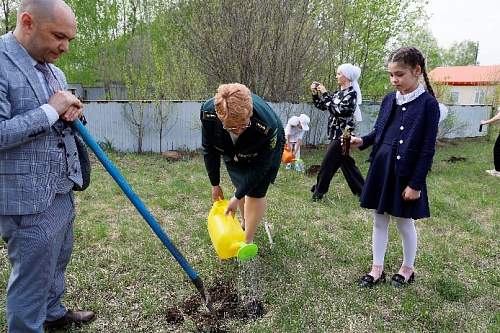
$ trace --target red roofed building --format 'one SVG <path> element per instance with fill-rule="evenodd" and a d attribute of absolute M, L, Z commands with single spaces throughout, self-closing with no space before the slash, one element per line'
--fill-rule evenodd
<path fill-rule="evenodd" d="M 472 105 L 491 104 L 496 97 L 497 89 L 500 85 L 500 65 L 493 65 L 489 66 L 465 66 L 443 67 L 437 67 L 428 74 L 435 88 L 436 94 L 440 102 L 449 103 L 460 105 Z"/>

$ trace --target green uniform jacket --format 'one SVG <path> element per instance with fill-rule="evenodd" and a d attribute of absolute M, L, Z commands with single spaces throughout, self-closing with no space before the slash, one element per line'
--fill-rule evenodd
<path fill-rule="evenodd" d="M 253 108 L 253 114 L 251 118 L 251 126 L 244 131 L 238 138 L 236 145 L 234 145 L 229 132 L 223 129 L 222 123 L 217 116 L 214 107 L 214 98 L 207 101 L 201 106 L 202 138 L 202 146 L 205 164 L 212 187 L 220 184 L 220 177 L 221 155 L 226 163 L 232 163 L 242 168 L 246 174 L 244 181 L 239 185 L 235 194 L 236 198 L 241 199 L 256 185 L 263 179 L 273 182 L 280 166 L 285 138 L 282 121 L 265 101 L 259 96 L 252 94 Z"/>

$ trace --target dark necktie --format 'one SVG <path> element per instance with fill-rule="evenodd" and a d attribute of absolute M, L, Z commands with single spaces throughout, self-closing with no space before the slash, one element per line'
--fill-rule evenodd
<path fill-rule="evenodd" d="M 66 124 L 59 119 L 54 125 L 60 133 L 65 146 L 68 178 L 75 183 L 81 186 L 83 182 L 80 163 L 76 145 L 74 135 L 70 127 L 66 126 Z M 49 97 L 57 91 L 62 90 L 56 78 L 49 68 L 47 64 L 39 62 L 34 67 L 41 72 L 47 84 L 49 91 Z"/>
<path fill-rule="evenodd" d="M 38 62 L 35 66 L 35 68 L 41 72 L 42 72 L 43 76 L 44 77 L 46 82 L 49 89 L 49 97 L 57 91 L 61 90 L 61 88 L 56 78 L 49 68 L 48 65 L 42 62 Z"/>

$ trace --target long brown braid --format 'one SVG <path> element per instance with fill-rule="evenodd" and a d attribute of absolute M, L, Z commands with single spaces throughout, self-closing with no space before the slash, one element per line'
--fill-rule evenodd
<path fill-rule="evenodd" d="M 420 66 L 427 89 L 427 90 L 434 98 L 435 94 L 429 80 L 426 69 L 425 59 L 421 52 L 416 48 L 412 46 L 404 46 L 391 53 L 387 59 L 387 63 L 391 62 L 395 62 L 400 64 L 410 69 L 414 69 L 418 66 Z"/>

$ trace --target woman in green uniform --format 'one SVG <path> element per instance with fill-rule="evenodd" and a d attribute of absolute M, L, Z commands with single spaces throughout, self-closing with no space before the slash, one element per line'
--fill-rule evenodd
<path fill-rule="evenodd" d="M 284 132 L 282 122 L 270 106 L 260 97 L 254 94 L 244 85 L 237 83 L 220 85 L 214 98 L 207 101 L 202 105 L 201 111 L 202 133 L 202 147 L 206 169 L 212 186 L 212 197 L 213 201 L 225 199 L 220 183 L 221 156 L 236 190 L 228 205 L 225 215 L 230 214 L 234 217 L 237 207 L 240 209 L 247 244 L 253 243 L 254 236 L 264 214 L 266 206 L 266 194 L 270 183 L 274 182 L 280 166 L 284 143 Z"/>

